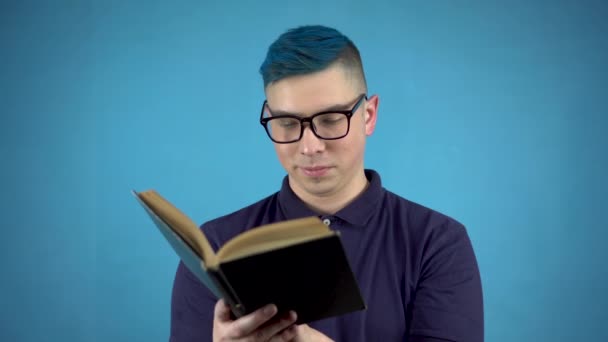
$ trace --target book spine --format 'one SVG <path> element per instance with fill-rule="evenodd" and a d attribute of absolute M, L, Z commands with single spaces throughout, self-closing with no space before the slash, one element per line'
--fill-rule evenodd
<path fill-rule="evenodd" d="M 221 271 L 222 270 L 211 270 L 211 269 L 207 271 L 212 280 L 221 293 L 222 297 L 230 307 L 234 316 L 233 318 L 238 318 L 246 314 L 244 307 L 238 299 L 238 297 Z"/>

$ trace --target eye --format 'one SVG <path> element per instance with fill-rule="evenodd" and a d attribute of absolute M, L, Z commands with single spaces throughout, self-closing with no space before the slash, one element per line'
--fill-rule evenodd
<path fill-rule="evenodd" d="M 345 119 L 345 115 L 340 113 L 328 113 L 330 114 L 325 114 L 318 117 L 317 120 L 320 125 L 329 126 L 338 124 L 343 120 Z"/>
<path fill-rule="evenodd" d="M 277 125 L 281 128 L 287 129 L 292 128 L 299 126 L 299 121 L 292 118 L 278 118 L 273 120 L 274 123 L 275 121 Z"/>

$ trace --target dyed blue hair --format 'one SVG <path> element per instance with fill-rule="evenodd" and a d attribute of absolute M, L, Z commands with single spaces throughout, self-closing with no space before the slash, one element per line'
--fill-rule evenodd
<path fill-rule="evenodd" d="M 336 62 L 340 63 L 360 78 L 365 88 L 366 84 L 360 55 L 358 49 L 350 39 L 335 29 L 318 25 L 304 26 L 291 29 L 282 34 L 269 48 L 265 59 L 259 70 L 263 78 L 264 88 L 272 83 L 291 76 L 309 74 L 320 71 Z"/>

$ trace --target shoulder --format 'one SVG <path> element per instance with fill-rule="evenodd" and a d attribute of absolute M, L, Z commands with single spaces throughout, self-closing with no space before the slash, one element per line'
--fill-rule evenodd
<path fill-rule="evenodd" d="M 441 240 L 457 239 L 467 235 L 465 226 L 456 219 L 441 212 L 405 198 L 386 189 L 383 205 L 396 222 L 402 229 L 406 230 L 406 234 L 412 242 L 421 243 L 437 242 Z"/>
<path fill-rule="evenodd" d="M 386 189 L 384 203 L 394 214 L 398 215 L 412 223 L 436 225 L 448 225 L 464 229 L 464 226 L 454 218 L 436 210 L 416 202 L 407 199 Z"/>
<path fill-rule="evenodd" d="M 278 208 L 277 202 L 278 192 L 271 195 L 243 208 L 228 214 L 203 223 L 201 228 L 216 250 L 227 241 L 233 237 L 247 230 L 267 223 L 273 221 L 276 216 L 276 212 Z"/>
<path fill-rule="evenodd" d="M 386 201 L 393 204 L 392 214 L 396 216 L 394 225 L 399 227 L 403 237 L 402 241 L 405 245 L 417 281 L 431 277 L 440 280 L 447 275 L 455 279 L 459 277 L 468 277 L 479 283 L 479 273 L 476 259 L 472 244 L 466 228 L 462 223 L 450 216 L 387 191 L 386 196 Z"/>

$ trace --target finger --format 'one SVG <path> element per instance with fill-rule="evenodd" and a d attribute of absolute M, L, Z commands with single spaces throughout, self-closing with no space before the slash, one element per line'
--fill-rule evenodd
<path fill-rule="evenodd" d="M 294 311 L 290 311 L 287 315 L 285 315 L 279 320 L 270 324 L 262 329 L 259 334 L 262 340 L 266 339 L 271 338 L 270 341 L 277 342 L 284 341 L 288 341 L 295 337 L 297 331 L 295 323 L 297 319 L 297 315 Z"/>
<path fill-rule="evenodd" d="M 277 308 L 274 304 L 270 304 L 255 311 L 232 322 L 230 329 L 231 330 L 230 337 L 242 337 L 252 333 L 262 325 L 272 318 L 277 312 Z"/>
<path fill-rule="evenodd" d="M 296 336 L 298 328 L 295 324 L 292 324 L 292 325 L 288 327 L 282 331 L 269 340 L 269 342 L 283 342 L 292 341 Z"/>
<path fill-rule="evenodd" d="M 220 322 L 228 322 L 231 320 L 230 313 L 231 313 L 230 308 L 225 302 L 223 299 L 219 299 L 215 306 L 214 313 L 214 315 L 215 319 Z"/>

